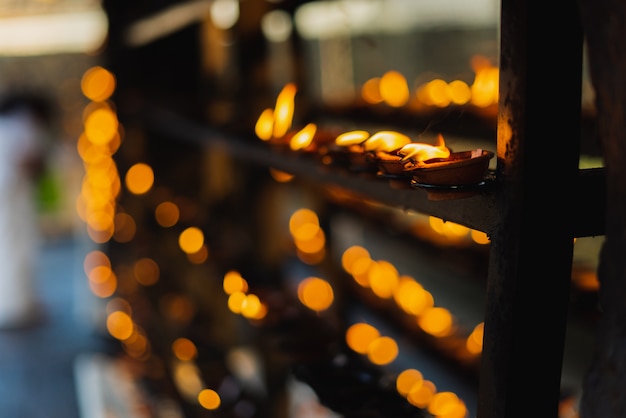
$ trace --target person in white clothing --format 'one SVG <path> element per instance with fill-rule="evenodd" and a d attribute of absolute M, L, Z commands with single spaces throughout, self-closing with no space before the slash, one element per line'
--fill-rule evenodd
<path fill-rule="evenodd" d="M 14 92 L 0 97 L 0 195 L 3 199 L 0 203 L 0 329 L 21 328 L 36 323 L 42 316 L 42 311 L 39 305 L 35 285 L 35 277 L 40 244 L 40 237 L 35 190 L 38 179 L 45 165 L 51 122 L 51 102 L 44 96 L 38 93 Z"/>

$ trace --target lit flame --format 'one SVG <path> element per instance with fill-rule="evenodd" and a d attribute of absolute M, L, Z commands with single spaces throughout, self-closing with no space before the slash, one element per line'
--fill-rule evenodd
<path fill-rule="evenodd" d="M 317 126 L 313 123 L 309 123 L 292 137 L 289 144 L 290 148 L 294 151 L 304 149 L 312 143 L 314 137 L 317 130 Z"/>
<path fill-rule="evenodd" d="M 336 137 L 335 142 L 337 145 L 342 146 L 359 145 L 364 143 L 370 136 L 369 132 L 362 130 L 355 130 L 353 131 L 346 132 Z"/>
<path fill-rule="evenodd" d="M 366 140 L 364 144 L 365 151 L 385 151 L 389 152 L 398 150 L 404 146 L 411 143 L 411 139 L 407 136 L 398 132 L 392 131 L 381 131 L 376 133 Z"/>
<path fill-rule="evenodd" d="M 412 160 L 416 163 L 419 164 L 426 160 L 434 158 L 446 158 L 450 156 L 450 151 L 446 146 L 443 136 L 439 134 L 437 139 L 438 145 L 435 146 L 423 143 L 411 143 L 404 146 L 397 151 L 402 157 L 402 161 Z"/>
<path fill-rule="evenodd" d="M 260 116 L 255 126 L 255 132 L 261 140 L 267 141 L 273 138 L 279 138 L 284 137 L 292 125 L 295 105 L 295 96 L 297 89 L 295 83 L 288 83 L 283 88 L 277 97 L 274 109 L 265 109 Z"/>

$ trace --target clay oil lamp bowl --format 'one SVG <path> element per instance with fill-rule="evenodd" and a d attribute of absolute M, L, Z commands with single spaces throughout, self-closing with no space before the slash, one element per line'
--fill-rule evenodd
<path fill-rule="evenodd" d="M 494 157 L 494 153 L 487 150 L 479 149 L 457 152 L 450 152 L 446 147 L 439 147 L 437 152 L 442 153 L 438 155 L 429 154 L 430 149 L 418 150 L 405 147 L 399 151 L 408 162 L 405 166 L 406 173 L 412 177 L 411 186 L 427 190 L 429 199 L 434 200 L 440 200 L 454 198 L 459 198 L 471 196 L 479 192 L 480 185 L 484 184 L 488 172 L 490 160 Z"/>
<path fill-rule="evenodd" d="M 377 165 L 378 171 L 377 175 L 382 178 L 397 179 L 399 178 L 404 179 L 408 178 L 404 170 L 404 166 L 407 161 L 402 161 L 402 157 L 397 152 L 404 146 L 411 143 L 411 139 L 407 136 L 401 133 L 393 131 L 379 131 L 372 135 L 364 144 L 364 150 L 368 159 Z"/>
<path fill-rule="evenodd" d="M 367 159 L 364 146 L 365 141 L 370 137 L 370 133 L 364 130 L 353 130 L 341 134 L 336 137 L 333 145 L 327 148 L 327 156 L 332 159 L 333 165 L 339 165 L 344 166 L 351 171 L 358 172 L 374 172 L 378 169 L 375 164 Z"/>

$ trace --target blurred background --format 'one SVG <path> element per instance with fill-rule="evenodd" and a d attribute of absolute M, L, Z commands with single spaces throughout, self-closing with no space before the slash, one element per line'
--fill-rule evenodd
<path fill-rule="evenodd" d="M 255 122 L 288 82 L 298 85 L 294 125 L 313 121 L 331 130 L 396 129 L 426 143 L 442 132 L 451 148 L 477 146 L 495 151 L 498 95 L 499 1 L 373 0 L 364 1 L 218 0 L 132 2 L 121 0 L 1 0 L 0 5 L 0 93 L 23 89 L 43 93 L 55 105 L 54 143 L 46 157 L 46 170 L 37 183 L 38 222 L 44 238 L 38 264 L 37 290 L 48 316 L 31 328 L 0 333 L 0 416 L 84 418 L 137 417 L 319 417 L 346 416 L 470 417 L 476 407 L 476 371 L 482 343 L 481 331 L 489 239 L 484 233 L 398 207 L 380 205 L 338 190 L 321 191 L 295 182 L 265 159 L 259 168 L 230 157 L 220 147 L 192 145 L 142 121 L 154 106 L 166 108 L 256 146 Z M 573 318 L 565 361 L 561 418 L 575 418 L 581 377 L 587 363 L 595 313 L 596 266 L 601 237 L 578 239 L 573 270 Z M 423 287 L 434 319 L 405 307 L 399 295 L 390 308 L 384 287 L 379 294 L 345 263 L 358 254 L 385 277 L 404 278 L 403 295 Z M 585 71 L 582 87 L 583 130 L 581 168 L 602 167 L 600 153 L 592 135 L 593 95 Z M 298 246 L 298 235 L 290 227 L 300 218 L 322 230 L 322 251 Z M 422 375 L 434 388 L 420 393 L 394 387 L 403 371 L 408 381 Z M 379 341 L 380 351 L 363 362 L 368 332 L 390 338 Z M 235 304 L 233 294 L 248 298 L 248 311 Z M 252 311 L 254 295 L 268 312 Z M 318 291 L 307 300 L 302 295 L 307 284 Z M 428 405 L 436 394 L 446 412 Z"/>

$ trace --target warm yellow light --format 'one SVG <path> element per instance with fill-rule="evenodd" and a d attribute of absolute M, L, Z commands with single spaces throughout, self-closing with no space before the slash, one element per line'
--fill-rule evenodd
<path fill-rule="evenodd" d="M 277 98 L 274 113 L 274 123 L 273 136 L 276 138 L 284 137 L 292 125 L 295 105 L 295 97 L 297 90 L 295 83 L 288 83 L 282 89 Z"/>
<path fill-rule="evenodd" d="M 478 354 L 482 352 L 484 332 L 484 323 L 479 323 L 473 330 L 466 340 L 466 347 L 468 351 L 472 354 Z"/>
<path fill-rule="evenodd" d="M 247 295 L 240 291 L 236 291 L 231 293 L 228 299 L 227 304 L 229 309 L 234 313 L 240 314 Z"/>
<path fill-rule="evenodd" d="M 449 87 L 448 91 L 450 95 L 451 101 L 456 105 L 463 105 L 469 102 L 471 95 L 471 91 L 469 86 L 464 81 L 456 80 L 449 83 Z"/>
<path fill-rule="evenodd" d="M 387 299 L 392 297 L 398 285 L 399 279 L 399 274 L 394 265 L 386 261 L 382 260 L 374 263 L 369 270 L 369 284 L 372 292 L 381 298 Z"/>
<path fill-rule="evenodd" d="M 143 257 L 136 261 L 133 266 L 133 273 L 135 280 L 139 283 L 144 286 L 150 286 L 155 284 L 159 279 L 160 273 L 160 269 L 157 263 L 152 259 L 147 257 Z"/>
<path fill-rule="evenodd" d="M 386 365 L 395 360 L 399 352 L 398 346 L 395 340 L 390 337 L 382 336 L 372 341 L 368 347 L 367 352 L 368 359 L 373 363 L 377 365 Z"/>
<path fill-rule="evenodd" d="M 124 340 L 130 337 L 133 331 L 133 322 L 131 318 L 127 313 L 121 311 L 117 311 L 108 315 L 106 322 L 107 329 L 111 336 L 119 340 Z"/>
<path fill-rule="evenodd" d="M 372 267 L 376 265 L 375 261 L 369 258 L 360 258 L 355 260 L 351 267 L 352 271 L 352 275 L 354 279 L 360 286 L 368 288 L 370 285 L 370 276 L 369 271 Z"/>
<path fill-rule="evenodd" d="M 470 235 L 471 239 L 476 243 L 481 245 L 485 245 L 490 243 L 490 240 L 487 234 L 484 232 L 476 230 L 471 230 Z"/>
<path fill-rule="evenodd" d="M 199 392 L 198 397 L 198 401 L 200 405 L 206 409 L 211 410 L 218 409 L 221 403 L 221 399 L 219 395 L 215 390 L 209 389 L 204 389 Z"/>
<path fill-rule="evenodd" d="M 453 323 L 453 318 L 449 311 L 441 307 L 433 307 L 424 311 L 417 319 L 418 325 L 426 332 L 437 337 L 441 337 L 451 334 Z"/>
<path fill-rule="evenodd" d="M 428 380 L 424 380 L 421 385 L 416 385 L 412 388 L 407 396 L 407 400 L 414 406 L 423 409 L 427 408 L 436 392 L 436 387 L 433 382 Z"/>
<path fill-rule="evenodd" d="M 428 407 L 428 411 L 432 414 L 436 416 L 442 416 L 446 417 L 452 412 L 456 410 L 460 401 L 457 395 L 451 392 L 439 392 L 434 394 L 430 402 Z"/>
<path fill-rule="evenodd" d="M 319 219 L 317 215 L 313 210 L 306 208 L 301 208 L 293 212 L 289 220 L 289 229 L 292 235 L 299 236 L 298 231 L 301 227 L 309 228 L 311 224 L 315 227 L 319 227 Z M 316 231 L 315 230 L 307 237 L 311 237 L 315 235 Z M 304 236 L 300 236 L 301 239 L 307 239 L 306 233 Z"/>
<path fill-rule="evenodd" d="M 114 92 L 116 85 L 116 81 L 114 75 L 108 70 L 100 66 L 94 66 L 85 71 L 81 79 L 81 88 L 82 92 L 88 99 L 99 102 L 107 100 Z"/>
<path fill-rule="evenodd" d="M 406 78 L 401 73 L 392 70 L 385 73 L 380 80 L 380 95 L 387 104 L 393 107 L 400 107 L 404 105 L 409 101 L 410 93 Z"/>
<path fill-rule="evenodd" d="M 423 288 L 423 286 L 412 278 L 407 276 L 402 276 L 399 281 L 399 283 L 393 294 L 394 299 L 399 307 L 405 312 L 412 315 L 420 315 L 424 310 L 433 306 L 434 302 L 432 295 Z"/>
<path fill-rule="evenodd" d="M 118 121 L 117 116 L 110 108 L 102 107 L 95 110 L 88 115 L 84 124 L 84 132 L 88 140 L 95 145 L 105 145 L 114 139 L 116 135 L 118 127 Z"/>
<path fill-rule="evenodd" d="M 168 201 L 164 201 L 157 206 L 155 210 L 155 218 L 158 224 L 163 227 L 170 227 L 174 225 L 178 222 L 180 216 L 180 212 L 178 207 L 175 203 Z"/>
<path fill-rule="evenodd" d="M 356 260 L 363 258 L 370 259 L 370 254 L 368 250 L 361 246 L 357 245 L 353 245 L 347 249 L 342 253 L 342 257 L 341 261 L 343 269 L 348 273 L 353 274 L 352 269 L 354 264 Z"/>
<path fill-rule="evenodd" d="M 195 359 L 198 353 L 195 344 L 190 340 L 186 338 L 176 338 L 172 344 L 172 352 L 179 360 L 184 361 L 189 361 Z"/>
<path fill-rule="evenodd" d="M 370 134 L 369 132 L 362 130 L 356 130 L 352 131 L 346 132 L 339 135 L 335 138 L 335 143 L 340 146 L 358 145 L 362 144 L 369 138 Z"/>
<path fill-rule="evenodd" d="M 399 394 L 406 397 L 411 390 L 418 388 L 423 382 L 423 374 L 419 371 L 415 369 L 405 369 L 397 376 L 396 381 L 396 388 Z"/>
<path fill-rule="evenodd" d="M 179 246 L 184 253 L 190 254 L 198 252 L 204 244 L 204 235 L 202 231 L 197 227 L 187 227 L 179 236 L 179 241 L 178 239 Z"/>
<path fill-rule="evenodd" d="M 98 250 L 94 250 L 87 253 L 84 259 L 83 264 L 84 271 L 87 275 L 95 266 L 105 266 L 111 269 L 111 263 L 109 258 L 107 254 L 102 251 Z"/>
<path fill-rule="evenodd" d="M 256 318 L 258 314 L 261 309 L 262 304 L 258 296 L 254 294 L 248 294 L 244 299 L 241 306 L 241 313 L 244 317 L 249 318 Z"/>
<path fill-rule="evenodd" d="M 269 172 L 272 178 L 276 181 L 280 183 L 286 183 L 290 181 L 294 178 L 294 175 L 283 171 L 272 168 L 271 169 L 270 167 Z"/>
<path fill-rule="evenodd" d="M 294 243 L 299 251 L 308 254 L 317 254 L 323 251 L 326 242 L 326 238 L 324 233 L 322 229 L 317 228 L 316 233 L 313 237 L 306 239 L 294 239 Z M 300 227 L 299 231 L 303 229 Z"/>
<path fill-rule="evenodd" d="M 365 151 L 385 151 L 389 152 L 397 150 L 412 142 L 408 136 L 399 132 L 386 130 L 384 131 L 379 131 L 375 133 L 364 142 L 364 147 Z"/>
<path fill-rule="evenodd" d="M 304 149 L 312 143 L 317 130 L 317 125 L 313 123 L 308 123 L 306 126 L 296 133 L 294 135 L 290 140 L 289 145 L 291 150 L 295 151 L 299 150 Z"/>
<path fill-rule="evenodd" d="M 238 271 L 232 270 L 227 272 L 224 276 L 223 281 L 223 288 L 226 294 L 231 294 L 235 292 L 240 292 L 245 293 L 248 289 L 248 285 L 245 279 L 241 275 Z"/>
<path fill-rule="evenodd" d="M 368 350 L 369 345 L 380 336 L 379 331 L 372 325 L 365 323 L 356 323 L 349 327 L 346 332 L 346 342 L 349 347 L 356 352 L 362 354 L 366 354 Z"/>
<path fill-rule="evenodd" d="M 365 102 L 371 104 L 375 104 L 382 103 L 383 99 L 380 93 L 380 77 L 369 78 L 362 86 L 361 89 L 361 96 Z"/>
<path fill-rule="evenodd" d="M 128 190 L 133 194 L 140 195 L 144 194 L 150 190 L 153 185 L 154 179 L 154 174 L 152 169 L 148 164 L 142 163 L 137 163 L 130 167 L 126 174 L 125 183 Z"/>
<path fill-rule="evenodd" d="M 334 293 L 331 285 L 325 280 L 315 277 L 309 277 L 300 282 L 297 290 L 299 299 L 304 305 L 313 310 L 318 311 L 322 311 L 328 309 L 334 300 Z"/>
<path fill-rule="evenodd" d="M 272 138 L 274 131 L 274 109 L 267 109 L 263 110 L 257 121 L 255 125 L 255 132 L 258 138 L 264 141 L 268 141 Z"/>
<path fill-rule="evenodd" d="M 89 287 L 93 294 L 101 298 L 105 298 L 111 296 L 115 291 L 117 287 L 117 277 L 109 266 L 105 265 L 99 265 L 88 271 Z"/>
<path fill-rule="evenodd" d="M 202 245 L 202 247 L 196 252 L 187 254 L 187 259 L 193 264 L 201 264 L 203 263 L 208 259 L 209 253 L 208 249 L 206 245 Z"/>

